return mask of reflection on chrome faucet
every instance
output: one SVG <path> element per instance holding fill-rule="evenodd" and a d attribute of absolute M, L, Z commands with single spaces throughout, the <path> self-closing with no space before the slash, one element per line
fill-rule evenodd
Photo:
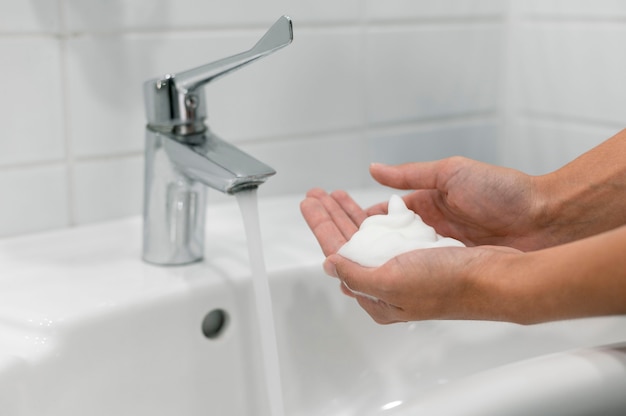
<path fill-rule="evenodd" d="M 148 262 L 163 265 L 176 265 L 194 262 L 202 259 L 204 250 L 204 226 L 206 186 L 229 194 L 233 194 L 244 189 L 255 188 L 276 172 L 273 169 L 213 134 L 205 124 L 206 108 L 203 85 L 290 44 L 293 38 L 292 23 L 288 16 L 282 16 L 251 50 L 221 60 L 177 74 L 171 74 L 144 82 L 144 96 L 148 123 L 146 128 L 143 250 L 143 259 Z"/>

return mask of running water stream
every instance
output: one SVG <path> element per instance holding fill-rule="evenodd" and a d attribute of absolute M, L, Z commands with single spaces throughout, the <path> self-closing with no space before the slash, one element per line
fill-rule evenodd
<path fill-rule="evenodd" d="M 269 284 L 262 247 L 256 189 L 252 189 L 236 193 L 246 232 L 252 278 L 260 336 L 263 370 L 267 397 L 271 416 L 284 416 L 284 407 L 282 393 L 279 362 Z"/>

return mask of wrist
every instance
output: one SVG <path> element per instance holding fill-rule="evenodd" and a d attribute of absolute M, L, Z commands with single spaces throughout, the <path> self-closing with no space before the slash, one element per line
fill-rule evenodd
<path fill-rule="evenodd" d="M 525 285 L 529 254 L 511 248 L 498 246 L 480 246 L 467 249 L 476 251 L 473 262 L 467 262 L 464 268 L 465 287 L 470 288 L 466 299 L 467 305 L 472 305 L 470 313 L 473 319 L 524 323 L 528 322 L 527 311 L 524 306 L 532 295 L 529 291 L 529 287 Z"/>
<path fill-rule="evenodd" d="M 497 248 L 492 251 L 491 255 L 485 258 L 487 262 L 478 280 L 482 285 L 485 296 L 484 306 L 486 319 L 514 323 L 524 325 L 529 325 L 562 318 L 558 305 L 550 294 L 559 292 L 559 288 L 553 286 L 555 282 L 552 278 L 549 264 L 542 254 L 546 251 L 524 252 Z"/>
<path fill-rule="evenodd" d="M 593 198 L 590 198 L 589 185 L 577 178 L 572 177 L 561 169 L 545 175 L 533 177 L 533 182 L 535 191 L 534 206 L 531 215 L 537 228 L 537 232 L 541 237 L 541 243 L 538 249 L 554 246 L 570 242 L 591 235 L 592 224 L 590 216 L 593 215 Z"/>
<path fill-rule="evenodd" d="M 570 242 L 601 233 L 626 224 L 626 164 L 624 164 L 624 156 L 626 149 L 626 129 L 554 172 L 533 178 L 537 197 L 537 223 L 545 232 L 545 236 L 551 243 L 543 247 Z"/>
<path fill-rule="evenodd" d="M 505 320 L 522 324 L 531 324 L 549 321 L 594 316 L 601 316 L 626 313 L 626 259 L 623 255 L 623 248 L 626 241 L 626 226 L 614 230 L 567 244 L 509 257 L 507 262 L 499 262 L 500 268 L 490 277 L 501 279 L 500 292 Z"/>

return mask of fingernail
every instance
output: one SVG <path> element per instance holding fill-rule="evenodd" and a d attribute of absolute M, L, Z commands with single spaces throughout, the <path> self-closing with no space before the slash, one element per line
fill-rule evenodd
<path fill-rule="evenodd" d="M 378 162 L 372 162 L 370 165 L 370 167 L 383 167 L 387 166 L 386 164 Z"/>
<path fill-rule="evenodd" d="M 333 277 L 337 278 L 338 276 L 335 264 L 328 260 L 326 260 L 323 265 L 324 270 L 327 275 Z"/>

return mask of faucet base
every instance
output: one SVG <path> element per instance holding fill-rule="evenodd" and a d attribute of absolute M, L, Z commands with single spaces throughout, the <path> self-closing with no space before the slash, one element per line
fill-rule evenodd
<path fill-rule="evenodd" d="M 232 145 L 222 140 L 208 130 L 194 137 L 194 141 L 190 143 L 182 142 L 177 136 L 147 128 L 145 150 L 145 173 L 143 259 L 150 263 L 164 265 L 181 265 L 201 260 L 204 254 L 204 227 L 206 203 L 206 188 L 209 187 L 227 194 L 233 194 L 248 189 L 254 189 L 275 173 L 273 169 Z"/>
<path fill-rule="evenodd" d="M 181 265 L 201 261 L 204 255 L 204 227 L 206 202 L 206 186 L 186 176 L 172 165 L 165 151 L 164 141 L 170 139 L 164 136 L 148 131 L 146 137 L 146 149 L 143 246 L 143 261 L 160 265 Z"/>

